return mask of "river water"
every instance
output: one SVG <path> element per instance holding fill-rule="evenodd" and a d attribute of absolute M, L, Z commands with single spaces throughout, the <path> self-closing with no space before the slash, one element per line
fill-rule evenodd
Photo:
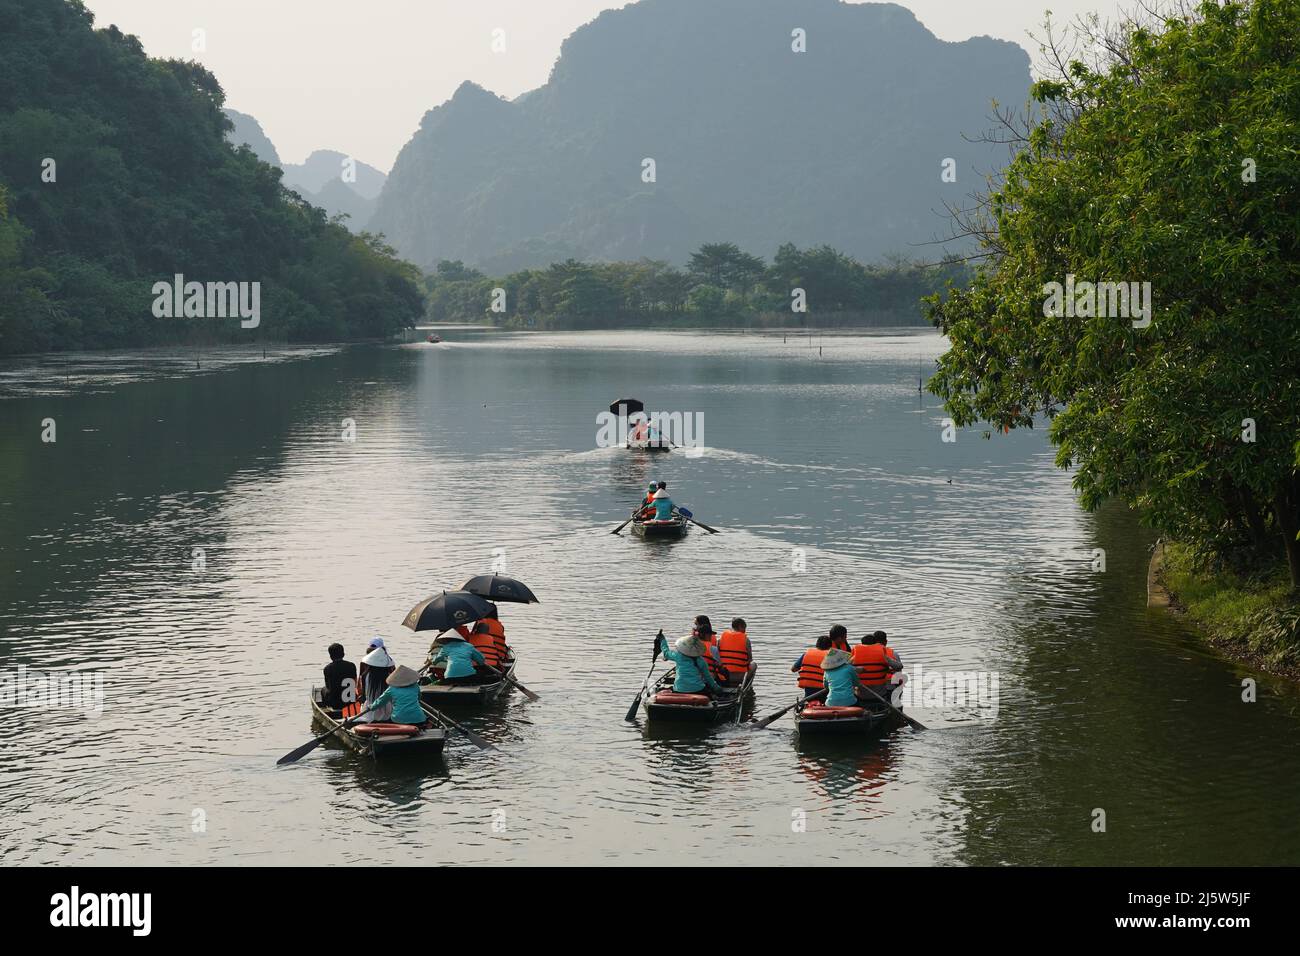
<path fill-rule="evenodd" d="M 104 675 L 104 712 L 33 708 L 0 710 L 0 857 L 5 863 L 266 864 L 370 862 L 1015 864 L 1300 864 L 1300 699 L 1294 687 L 1216 657 L 1174 619 L 1144 606 L 1150 538 L 1122 508 L 1083 513 L 1041 430 L 985 439 L 974 429 L 943 442 L 942 411 L 916 384 L 944 344 L 927 330 L 819 337 L 701 333 L 492 334 L 453 330 L 446 343 L 336 350 L 104 353 L 0 364 L 0 661 L 6 673 L 80 668 Z M 760 664 L 755 711 L 766 715 L 794 699 L 790 663 L 828 624 L 843 622 L 854 636 L 883 627 L 912 671 L 997 673 L 997 711 L 940 700 L 910 709 L 931 731 L 898 730 L 876 746 L 800 742 L 788 717 L 759 733 L 742 726 L 671 732 L 622 721 L 647 671 L 653 633 L 684 634 L 696 613 L 746 617 Z M 455 738 L 434 768 L 370 763 L 331 742 L 287 769 L 274 760 L 313 735 L 306 698 L 335 640 L 356 660 L 370 635 L 384 635 L 399 661 L 419 664 L 428 641 L 399 627 L 415 601 L 490 569 L 495 559 L 539 594 L 541 605 L 502 607 L 522 681 L 543 697 L 531 704 L 518 694 L 464 721 L 502 748 L 491 755 Z M 658 410 L 702 414 L 703 452 L 653 457 L 596 446 L 597 412 L 627 394 Z M 720 533 L 665 544 L 611 535 L 652 477 Z M 1242 679 L 1259 680 L 1258 702 L 1242 702 Z"/>

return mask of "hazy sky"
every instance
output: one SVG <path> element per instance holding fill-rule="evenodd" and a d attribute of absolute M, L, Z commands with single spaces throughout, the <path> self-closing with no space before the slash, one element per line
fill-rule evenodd
<path fill-rule="evenodd" d="M 599 0 L 85 0 L 101 28 L 111 23 L 141 38 L 149 55 L 198 59 L 216 74 L 227 93 L 227 106 L 256 116 L 286 162 L 300 162 L 316 148 L 334 148 L 387 171 L 427 110 L 445 101 L 466 78 L 508 98 L 544 84 L 564 38 L 603 10 L 627 5 Z M 953 41 L 984 34 L 1021 43 L 1034 56 L 1026 31 L 1038 28 L 1048 7 L 1059 21 L 1090 10 L 1113 16 L 1118 0 L 900 0 L 939 38 Z M 505 30 L 506 52 L 492 51 L 492 33 L 497 28 Z M 194 29 L 206 30 L 206 52 L 192 52 Z"/>

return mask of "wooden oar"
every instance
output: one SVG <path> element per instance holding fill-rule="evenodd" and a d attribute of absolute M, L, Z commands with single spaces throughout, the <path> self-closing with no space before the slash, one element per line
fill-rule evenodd
<path fill-rule="evenodd" d="M 277 760 L 277 765 L 285 765 L 296 761 L 315 749 L 328 738 L 334 735 L 339 728 L 347 729 L 359 722 L 361 717 L 375 709 L 372 707 L 362 712 L 350 720 L 342 722 L 340 726 L 332 729 Z"/>
<path fill-rule="evenodd" d="M 485 665 L 489 670 L 502 678 L 505 682 L 518 689 L 531 701 L 536 701 L 540 700 L 540 696 L 531 691 L 523 685 L 504 672 L 490 665 Z"/>
<path fill-rule="evenodd" d="M 615 529 L 610 532 L 611 534 L 618 535 L 626 525 L 630 523 L 635 519 L 637 512 L 634 512 L 632 516 L 621 524 Z"/>
<path fill-rule="evenodd" d="M 481 737 L 427 705 L 421 699 L 420 706 L 428 715 L 436 721 L 450 726 L 461 733 L 473 744 L 481 749 L 495 751 L 499 749 Z"/>
<path fill-rule="evenodd" d="M 718 530 L 694 519 L 693 514 L 688 510 L 683 510 L 679 508 L 676 511 L 679 515 L 692 523 L 703 528 L 711 534 L 721 533 Z"/>
<path fill-rule="evenodd" d="M 823 688 L 823 689 L 809 696 L 796 700 L 796 702 L 777 712 L 763 719 L 752 725 L 752 729 L 763 729 L 771 724 L 797 706 L 801 703 L 805 703 L 825 697 L 828 692 L 829 688 Z"/>
<path fill-rule="evenodd" d="M 643 695 L 648 692 L 649 681 L 657 662 L 661 647 L 661 642 L 664 636 L 661 629 L 656 636 L 651 666 L 644 681 L 643 685 L 625 717 L 625 721 L 634 723 Z"/>
<path fill-rule="evenodd" d="M 927 727 L 904 713 L 900 710 L 892 705 L 888 700 L 875 693 L 870 687 L 863 685 L 862 689 L 866 691 L 887 707 L 915 729 L 919 731 L 927 730 Z"/>

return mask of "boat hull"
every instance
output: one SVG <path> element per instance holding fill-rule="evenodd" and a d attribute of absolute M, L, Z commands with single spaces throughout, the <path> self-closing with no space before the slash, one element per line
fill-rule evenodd
<path fill-rule="evenodd" d="M 445 746 L 447 731 L 440 727 L 422 730 L 419 734 L 408 737 L 367 737 L 359 735 L 343 725 L 341 717 L 323 706 L 323 688 L 312 688 L 310 701 L 314 722 L 324 729 L 333 731 L 333 737 L 358 754 L 377 759 L 405 758 L 409 757 L 434 758 L 441 754 Z"/>
<path fill-rule="evenodd" d="M 735 721 L 752 697 L 755 672 L 751 670 L 747 675 L 744 683 L 738 688 L 724 691 L 725 696 L 706 705 L 663 704 L 655 703 L 654 698 L 659 691 L 671 690 L 673 680 L 673 670 L 664 675 L 647 694 L 643 695 L 642 708 L 646 715 L 647 721 L 652 723 L 717 724 Z"/>
<path fill-rule="evenodd" d="M 503 697 L 510 688 L 509 683 L 503 679 L 485 681 L 484 683 L 451 685 L 442 685 L 434 683 L 420 685 L 421 700 L 432 707 L 455 706 L 474 706 L 481 707 L 492 703 Z M 510 658 L 504 673 L 513 678 L 516 665 L 515 659 Z"/>
<path fill-rule="evenodd" d="M 632 530 L 635 535 L 648 540 L 667 539 L 679 539 L 685 537 L 689 524 L 684 518 L 665 523 L 632 521 Z"/>
<path fill-rule="evenodd" d="M 636 442 L 628 441 L 626 445 L 627 450 L 652 454 L 659 453 L 666 453 L 671 451 L 671 446 L 664 444 L 657 444 L 649 442 Z"/>
<path fill-rule="evenodd" d="M 796 709 L 794 721 L 797 732 L 803 737 L 855 737 L 875 739 L 899 727 L 903 722 L 897 714 L 881 706 L 868 709 L 860 716 L 811 718 L 804 716 L 805 707 L 801 706 Z M 899 692 L 896 688 L 890 701 L 901 710 L 901 706 L 897 699 Z"/>

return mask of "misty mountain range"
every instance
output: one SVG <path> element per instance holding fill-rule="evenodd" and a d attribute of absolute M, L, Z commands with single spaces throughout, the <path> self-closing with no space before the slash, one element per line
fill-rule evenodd
<path fill-rule="evenodd" d="M 829 244 L 867 262 L 895 253 L 937 260 L 941 251 L 921 244 L 949 235 L 942 203 L 958 202 L 1006 159 L 1003 148 L 969 141 L 989 127 L 992 101 L 1018 106 L 1025 100 L 1030 80 L 1028 57 L 1017 44 L 983 36 L 956 43 L 940 41 L 906 9 L 893 4 L 850 4 L 829 0 L 644 0 L 604 13 L 568 37 L 546 85 L 509 101 L 466 81 L 447 102 L 429 110 L 388 176 L 361 163 L 354 185 L 340 180 L 341 153 L 317 151 L 302 166 L 284 165 L 254 118 L 226 110 L 237 126 L 232 138 L 283 169 L 286 183 L 328 211 L 350 213 L 349 227 L 382 232 L 404 257 L 429 271 L 441 260 L 461 260 L 495 274 L 562 261 L 655 258 L 681 263 L 703 242 L 733 239 L 755 254 L 771 256 L 781 243 Z M 941 163 L 954 159 L 957 182 L 941 182 Z M 654 182 L 643 181 L 646 159 L 654 160 Z M 795 52 L 795 30 L 803 31 L 804 52 Z"/>
<path fill-rule="evenodd" d="M 313 204 L 322 208 L 332 216 L 345 212 L 350 218 L 345 222 L 354 233 L 367 228 L 387 176 L 379 170 L 358 160 L 355 165 L 355 183 L 344 180 L 344 164 L 348 157 L 334 150 L 318 150 L 312 153 L 303 164 L 287 164 L 282 162 L 275 146 L 254 117 L 226 108 L 224 113 L 235 124 L 227 139 L 237 145 L 248 145 L 259 159 L 283 170 L 283 182 Z"/>

